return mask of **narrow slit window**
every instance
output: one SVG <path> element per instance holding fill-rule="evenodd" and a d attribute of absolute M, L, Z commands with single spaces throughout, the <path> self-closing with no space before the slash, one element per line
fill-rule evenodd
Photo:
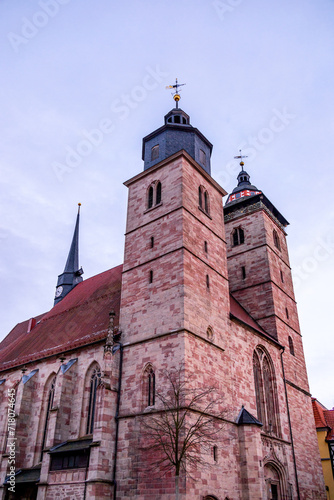
<path fill-rule="evenodd" d="M 210 284 L 209 275 L 207 273 L 206 278 L 206 285 L 209 290 Z"/>
<path fill-rule="evenodd" d="M 153 248 L 154 246 L 154 239 L 153 235 L 150 239 L 150 248 Z"/>
<path fill-rule="evenodd" d="M 153 270 L 150 270 L 149 277 L 149 283 L 153 283 Z"/>
<path fill-rule="evenodd" d="M 241 271 L 242 269 L 242 279 L 245 280 L 246 278 L 246 270 L 245 266 L 242 266 Z"/>
<path fill-rule="evenodd" d="M 218 448 L 215 444 L 215 446 L 213 446 L 213 458 L 216 463 L 218 460 Z"/>
<path fill-rule="evenodd" d="M 204 241 L 204 249 L 205 253 L 208 253 L 208 246 L 207 241 Z"/>
<path fill-rule="evenodd" d="M 284 277 L 282 269 L 280 272 L 281 282 L 284 283 Z"/>
<path fill-rule="evenodd" d="M 286 314 L 286 318 L 289 319 L 289 312 L 287 306 L 285 309 Z"/>

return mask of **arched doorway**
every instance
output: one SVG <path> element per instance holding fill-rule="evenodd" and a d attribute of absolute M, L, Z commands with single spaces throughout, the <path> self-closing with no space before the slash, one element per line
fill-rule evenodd
<path fill-rule="evenodd" d="M 284 467 L 280 464 L 273 461 L 269 461 L 265 464 L 264 471 L 264 476 L 266 487 L 266 496 L 267 500 L 285 500 L 290 498 L 288 491 L 288 486 Z"/>

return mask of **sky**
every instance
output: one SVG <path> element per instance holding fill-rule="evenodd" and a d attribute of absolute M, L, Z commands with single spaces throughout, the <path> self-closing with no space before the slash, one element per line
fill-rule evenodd
<path fill-rule="evenodd" d="M 141 155 L 142 138 L 163 124 L 163 117 L 174 105 L 168 85 L 178 80 L 183 83 L 180 106 L 190 115 L 192 123 L 213 143 L 212 176 L 229 192 L 235 187 L 239 166 L 234 158 L 242 148 L 251 182 L 260 188 L 290 223 L 287 229 L 288 241 L 311 393 L 328 408 L 334 407 L 333 363 L 334 353 L 332 311 L 334 272 L 334 225 L 332 149 L 334 121 L 334 0 L 283 0 L 279 2 L 260 0 L 126 0 L 122 1 L 102 0 L 0 0 L 1 81 L 0 90 L 2 117 L 0 124 L 0 221 L 1 339 L 19 322 L 47 311 L 52 307 L 57 277 L 63 271 L 72 238 L 78 202 L 82 203 L 80 230 L 80 259 L 85 279 L 123 262 L 127 189 L 122 183 L 143 170 Z"/>

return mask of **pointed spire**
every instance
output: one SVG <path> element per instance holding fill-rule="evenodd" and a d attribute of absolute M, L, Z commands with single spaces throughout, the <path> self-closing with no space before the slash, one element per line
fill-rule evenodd
<path fill-rule="evenodd" d="M 77 271 L 79 267 L 78 263 L 79 243 L 79 225 L 80 211 L 81 203 L 78 203 L 78 210 L 75 228 L 73 237 L 69 253 L 66 264 L 64 269 L 64 273 L 68 273 Z"/>
<path fill-rule="evenodd" d="M 64 270 L 64 272 L 60 275 L 58 277 L 54 302 L 54 305 L 63 299 L 77 284 L 83 280 L 82 276 L 83 272 L 83 268 L 79 268 L 79 226 L 80 212 L 81 202 L 78 205 L 78 212 L 72 241 L 70 249 Z"/>

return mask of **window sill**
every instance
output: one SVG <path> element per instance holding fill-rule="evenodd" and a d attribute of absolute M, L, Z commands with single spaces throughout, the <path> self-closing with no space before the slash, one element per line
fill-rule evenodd
<path fill-rule="evenodd" d="M 198 206 L 198 209 L 204 214 L 211 220 L 212 220 L 212 218 L 209 214 L 209 213 L 205 211 L 202 207 Z"/>
<path fill-rule="evenodd" d="M 155 406 L 148 406 L 144 409 L 144 413 L 147 413 L 153 411 L 155 408 Z"/>
<path fill-rule="evenodd" d="M 163 204 L 161 201 L 160 203 L 153 206 L 152 207 L 145 210 L 144 213 L 145 215 L 148 211 L 149 212 L 163 205 Z"/>

